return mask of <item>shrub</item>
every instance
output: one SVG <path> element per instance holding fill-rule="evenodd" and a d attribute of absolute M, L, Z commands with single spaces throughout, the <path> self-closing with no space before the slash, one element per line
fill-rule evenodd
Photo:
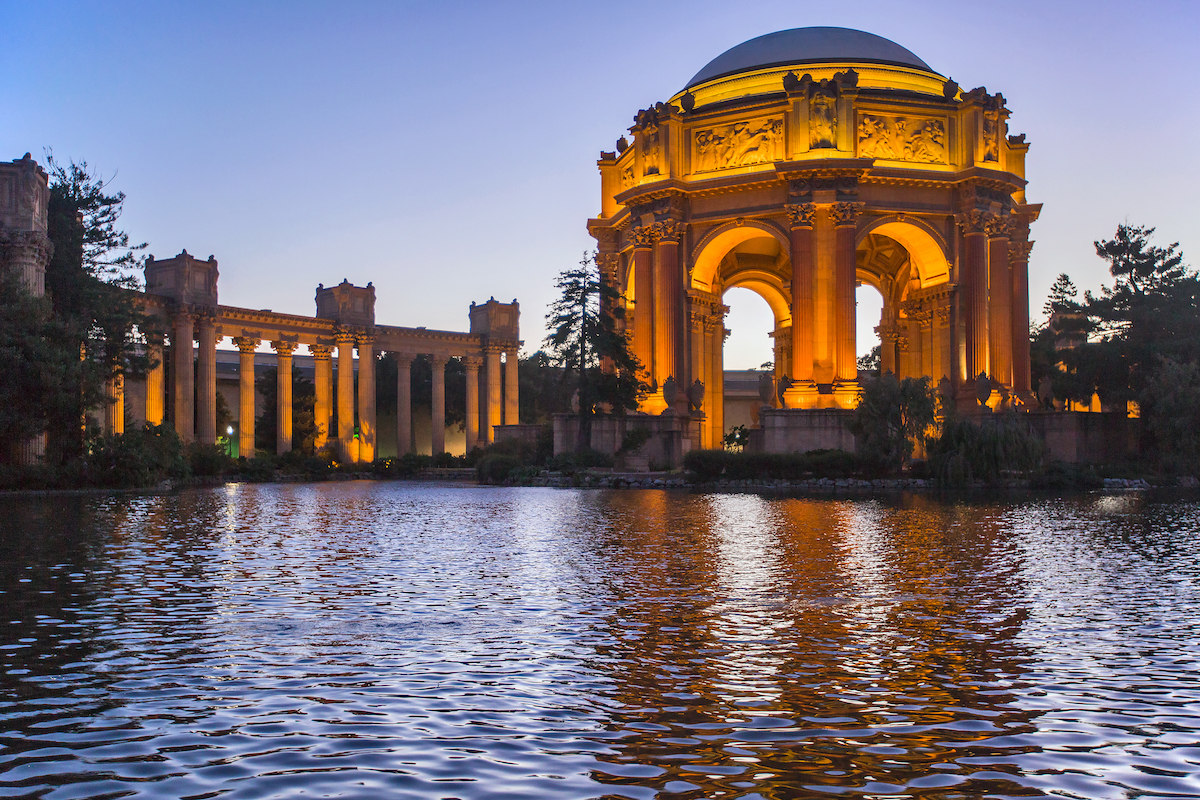
<path fill-rule="evenodd" d="M 73 485 L 89 484 L 106 487 L 123 488 L 145 487 L 155 485 L 165 479 L 186 477 L 191 472 L 191 464 L 186 460 L 182 443 L 173 428 L 164 425 L 135 429 L 119 435 L 105 435 L 93 440 L 83 461 L 83 469 L 76 471 L 72 481 Z"/>
<path fill-rule="evenodd" d="M 1042 462 L 1042 442 L 1027 422 L 1012 415 L 995 415 L 981 418 L 977 421 L 946 418 L 940 438 L 930 447 L 929 470 L 944 487 L 964 487 L 976 481 L 994 483 L 1007 474 L 1027 473 L 1040 467 Z"/>
<path fill-rule="evenodd" d="M 270 456 L 262 456 L 249 459 L 239 459 L 238 471 L 247 481 L 264 482 L 274 480 L 276 467 L 276 459 Z"/>
<path fill-rule="evenodd" d="M 750 453 L 719 450 L 693 450 L 685 455 L 684 466 L 692 475 L 692 479 L 699 482 L 710 482 L 722 478 L 733 480 L 760 480 L 822 478 L 843 478 L 862 472 L 863 464 L 854 454 L 839 450 L 818 450 L 801 453 L 780 454 L 776 453 Z"/>
<path fill-rule="evenodd" d="M 476 465 L 477 477 L 480 483 L 495 484 L 502 484 L 513 472 L 522 468 L 521 460 L 516 456 L 500 453 L 488 454 L 480 459 Z"/>
<path fill-rule="evenodd" d="M 192 474 L 198 476 L 217 476 L 233 469 L 235 462 L 220 445 L 195 442 L 188 445 L 185 449 L 185 455 L 190 466 Z"/>
<path fill-rule="evenodd" d="M 915 448 L 925 446 L 928 433 L 936 423 L 938 399 L 936 390 L 927 378 L 907 378 L 899 380 L 889 372 L 876 379 L 867 379 L 862 382 L 857 405 L 850 426 L 857 439 L 857 452 L 861 460 L 879 472 L 898 473 L 910 460 Z"/>
<path fill-rule="evenodd" d="M 612 467 L 614 462 L 612 455 L 589 449 L 585 449 L 560 454 L 551 458 L 547 464 L 548 468 L 554 471 L 563 472 L 570 474 L 595 467 Z"/>

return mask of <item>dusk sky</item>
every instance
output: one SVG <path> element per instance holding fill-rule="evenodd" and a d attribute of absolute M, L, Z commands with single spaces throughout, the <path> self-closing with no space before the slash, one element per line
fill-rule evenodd
<path fill-rule="evenodd" d="M 1031 299 L 1035 318 L 1057 273 L 1068 272 L 1080 287 L 1095 289 L 1109 277 L 1091 245 L 1124 221 L 1158 227 L 1158 244 L 1179 241 L 1191 265 L 1200 257 L 1199 2 L 862 2 L 820 8 L 800 2 L 516 3 L 59 3 L 0 0 L 0 158 L 18 158 L 28 150 L 41 162 L 48 147 L 59 160 L 85 160 L 128 196 L 123 226 L 159 258 L 187 251 L 220 261 L 220 299 L 225 304 L 312 315 L 316 284 L 375 282 L 379 322 L 465 331 L 470 301 L 520 299 L 526 352 L 538 348 L 555 275 L 593 246 L 584 222 L 599 211 L 598 155 L 626 131 L 637 111 L 674 94 L 708 61 L 739 42 L 776 30 L 819 24 L 858 28 L 892 39 L 968 89 L 979 85 L 1004 94 L 1012 111 L 1009 132 L 1029 135 L 1028 200 L 1046 204 L 1032 234 Z M 727 367 L 754 366 L 770 357 L 764 303 L 733 292 Z M 860 331 L 869 331 L 878 318 L 860 320 Z"/>

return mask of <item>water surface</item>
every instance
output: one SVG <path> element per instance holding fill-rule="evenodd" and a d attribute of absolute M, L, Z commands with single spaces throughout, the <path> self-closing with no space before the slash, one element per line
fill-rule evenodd
<path fill-rule="evenodd" d="M 27 498 L 0 500 L 0 795 L 57 798 L 572 798 L 1199 797 L 1200 793 L 1200 555 L 1200 505 L 1100 494 L 1066 501 L 951 504 L 919 497 L 885 502 L 677 492 L 475 488 L 364 482 L 308 485 L 240 485 L 161 496 Z"/>

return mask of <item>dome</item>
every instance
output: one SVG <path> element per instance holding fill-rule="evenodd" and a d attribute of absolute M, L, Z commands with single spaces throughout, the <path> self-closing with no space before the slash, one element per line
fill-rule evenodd
<path fill-rule="evenodd" d="M 830 63 L 871 63 L 900 66 L 933 73 L 929 66 L 909 50 L 885 38 L 859 30 L 835 27 L 806 27 L 774 32 L 749 40 L 726 51 L 708 63 L 686 84 L 689 88 L 716 78 L 753 70 L 790 65 Z"/>

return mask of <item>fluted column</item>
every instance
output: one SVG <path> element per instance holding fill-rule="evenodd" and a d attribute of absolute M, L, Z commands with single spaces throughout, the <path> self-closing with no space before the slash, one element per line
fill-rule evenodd
<path fill-rule="evenodd" d="M 504 399 L 504 425 L 519 425 L 519 359 L 515 347 L 507 351 L 505 364 Z"/>
<path fill-rule="evenodd" d="M 255 364 L 255 353 L 260 341 L 253 337 L 239 337 L 232 340 L 239 350 L 239 456 L 249 458 L 255 457 L 255 413 L 256 409 Z"/>
<path fill-rule="evenodd" d="M 430 359 L 432 371 L 431 412 L 432 454 L 437 455 L 445 452 L 445 367 L 447 360 L 445 356 L 433 355 Z"/>
<path fill-rule="evenodd" d="M 480 433 L 479 428 L 479 372 L 484 360 L 477 356 L 467 356 L 463 358 L 466 377 L 466 452 L 470 452 L 479 446 Z"/>
<path fill-rule="evenodd" d="M 488 444 L 494 442 L 494 426 L 501 424 L 502 414 L 500 350 L 490 346 L 485 349 L 485 362 L 487 390 L 487 402 L 484 437 Z"/>
<path fill-rule="evenodd" d="M 1012 319 L 1013 391 L 1027 403 L 1031 402 L 1029 310 L 1028 263 L 1033 241 L 1010 241 L 1009 252 L 1011 267 L 1013 312 Z"/>
<path fill-rule="evenodd" d="M 277 438 L 276 451 L 280 455 L 292 450 L 292 412 L 293 408 L 292 387 L 292 357 L 296 346 L 295 342 L 275 341 L 270 344 L 275 349 L 277 356 Z"/>
<path fill-rule="evenodd" d="M 358 411 L 360 435 L 359 442 L 359 461 L 369 463 L 375 460 L 377 437 L 375 369 L 375 362 L 373 346 L 374 337 L 369 335 L 361 335 L 356 338 L 358 349 L 359 378 L 358 383 Z"/>
<path fill-rule="evenodd" d="M 654 270 L 655 313 L 654 317 L 655 347 L 654 357 L 661 385 L 668 378 L 674 378 L 677 388 L 686 389 L 686 375 L 682 367 L 683 305 L 682 301 L 684 288 L 680 269 L 679 240 L 686 227 L 683 222 L 667 221 L 652 226 L 658 237 Z M 663 398 L 669 407 L 678 403 L 678 398 Z"/>
<path fill-rule="evenodd" d="M 634 280 L 633 352 L 643 367 L 643 379 L 647 384 L 654 385 L 658 378 L 654 362 L 654 321 L 655 311 L 652 251 L 653 235 L 649 229 L 643 228 L 634 232 L 633 268 Z"/>
<path fill-rule="evenodd" d="M 146 373 L 145 419 L 148 424 L 157 426 L 162 424 L 165 414 L 165 391 L 163 351 L 162 335 L 147 336 L 147 355 L 152 365 Z"/>
<path fill-rule="evenodd" d="M 329 441 L 332 409 L 332 366 L 331 355 L 332 349 L 329 345 L 309 344 L 309 350 L 314 359 L 314 417 L 317 428 L 314 444 L 315 449 L 319 450 L 325 447 Z"/>
<path fill-rule="evenodd" d="M 990 376 L 994 382 L 1012 387 L 1012 281 L 1009 256 L 1009 220 L 1005 218 L 996 218 L 987 225 L 988 245 L 989 307 L 988 311 Z"/>
<path fill-rule="evenodd" d="M 963 285 L 964 337 L 966 356 L 966 370 L 965 381 L 972 386 L 975 378 L 989 372 L 988 330 L 987 242 L 984 227 L 987 215 L 977 211 L 969 211 L 963 215 L 963 260 L 960 279 Z"/>
<path fill-rule="evenodd" d="M 352 332 L 341 330 L 336 333 L 336 341 L 338 356 L 337 395 L 338 437 L 338 450 L 344 462 L 352 463 L 355 457 L 354 436 L 354 378 L 353 355 L 354 336 Z"/>
<path fill-rule="evenodd" d="M 194 334 L 194 316 L 186 310 L 181 310 L 174 316 L 172 341 L 173 357 L 173 397 L 175 430 L 184 444 L 194 441 L 195 422 L 194 405 L 195 381 L 193 342 Z"/>
<path fill-rule="evenodd" d="M 786 206 L 790 224 L 791 291 L 792 339 L 790 373 L 793 383 L 785 393 L 785 402 L 788 407 L 808 408 L 816 405 L 817 389 L 814 379 L 815 296 L 814 291 L 815 278 L 813 246 L 813 234 L 816 205 L 809 203 Z"/>
<path fill-rule="evenodd" d="M 216 348 L 217 337 L 214 319 L 210 311 L 199 316 L 197 337 L 198 343 L 197 376 L 199 381 L 197 396 L 197 440 L 205 444 L 214 444 L 216 440 Z"/>
<path fill-rule="evenodd" d="M 111 435 L 124 433 L 124 376 L 122 372 L 116 371 L 111 374 L 105 385 L 107 403 L 105 409 L 105 432 Z"/>
<path fill-rule="evenodd" d="M 831 210 L 835 231 L 835 284 L 834 288 L 835 308 L 835 384 L 834 391 L 839 407 L 853 407 L 857 401 L 856 308 L 856 275 L 855 242 L 856 222 L 860 207 L 858 203 L 836 203 Z"/>
<path fill-rule="evenodd" d="M 397 367 L 396 450 L 398 457 L 412 452 L 411 364 L 414 357 L 411 353 L 392 352 Z"/>

